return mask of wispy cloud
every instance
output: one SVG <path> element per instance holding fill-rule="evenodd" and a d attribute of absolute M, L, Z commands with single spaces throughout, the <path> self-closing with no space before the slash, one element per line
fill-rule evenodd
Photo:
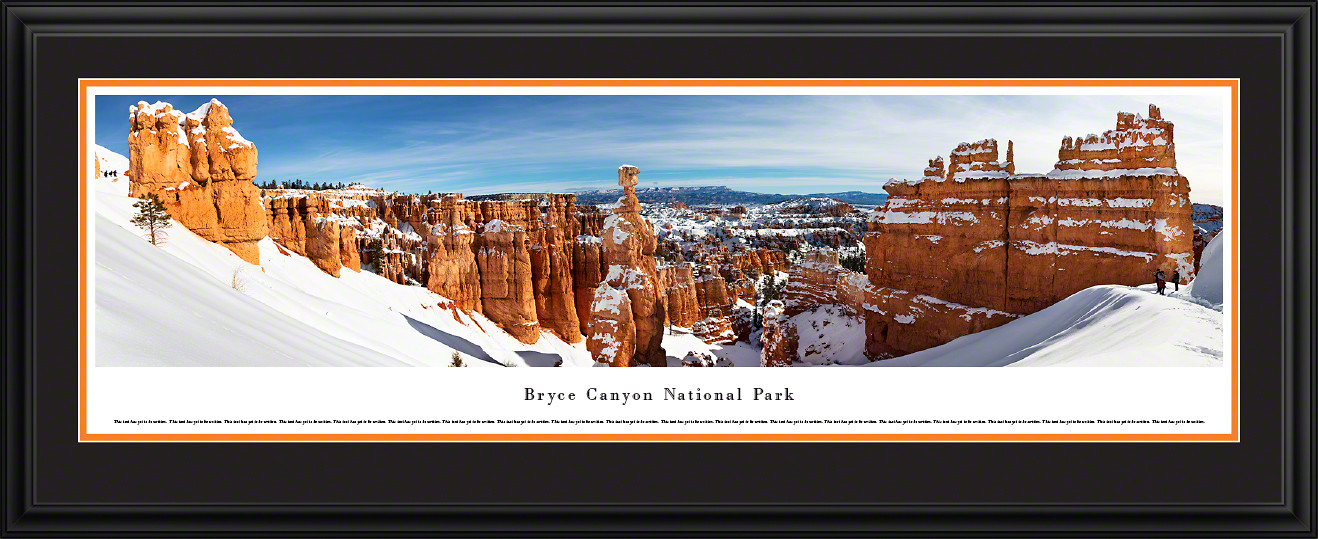
<path fill-rule="evenodd" d="M 1225 179 L 1220 166 L 1222 120 L 1217 98 L 1184 96 L 483 96 L 225 96 L 239 129 L 259 147 L 261 178 L 357 181 L 391 189 L 478 192 L 612 188 L 616 166 L 625 162 L 641 167 L 642 181 L 654 185 L 723 185 L 751 191 L 798 193 L 856 189 L 877 192 L 889 178 L 919 177 L 927 159 L 948 153 L 958 142 L 990 138 L 1014 141 L 1019 172 L 1045 172 L 1053 167 L 1060 138 L 1112 129 L 1117 111 L 1144 112 L 1149 102 L 1160 104 L 1165 117 L 1175 122 L 1179 166 L 1194 188 L 1195 200 L 1220 201 Z M 210 98 L 170 96 L 183 100 L 182 109 Z"/>

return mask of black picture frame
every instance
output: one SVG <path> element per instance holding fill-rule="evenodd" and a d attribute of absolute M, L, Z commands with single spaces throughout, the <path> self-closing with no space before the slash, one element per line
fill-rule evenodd
<path fill-rule="evenodd" d="M 1314 536 L 1312 323 L 1314 3 L 1184 5 L 1151 3 L 1063 4 L 596 4 L 288 3 L 4 2 L 4 304 L 4 537 L 131 535 L 149 536 L 626 535 L 668 536 L 917 535 Z M 76 443 L 76 414 L 76 269 L 76 224 L 60 217 L 60 202 L 76 177 L 76 77 L 251 77 L 875 77 L 1240 77 L 1242 88 L 1242 265 L 1251 278 L 1242 284 L 1242 442 L 1230 444 L 1159 443 L 641 444 Z"/>

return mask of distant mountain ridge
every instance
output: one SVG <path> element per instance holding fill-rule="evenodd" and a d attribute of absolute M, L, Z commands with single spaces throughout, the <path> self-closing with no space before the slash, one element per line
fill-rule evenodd
<path fill-rule="evenodd" d="M 1223 208 L 1217 205 L 1196 203 L 1192 203 L 1192 220 L 1195 227 L 1208 234 L 1214 234 L 1222 228 L 1223 224 Z"/>
<path fill-rule="evenodd" d="M 815 198 L 834 198 L 850 204 L 873 205 L 882 205 L 887 199 L 887 193 L 871 193 L 859 191 L 851 191 L 831 193 L 791 194 L 760 193 L 734 190 L 724 186 L 685 186 L 681 187 L 659 187 L 637 188 L 636 195 L 643 203 L 666 203 L 681 202 L 688 205 L 725 205 L 770 204 L 796 199 Z M 577 204 L 586 205 L 615 203 L 622 194 L 620 189 L 608 190 L 583 190 L 573 191 L 578 195 Z"/>

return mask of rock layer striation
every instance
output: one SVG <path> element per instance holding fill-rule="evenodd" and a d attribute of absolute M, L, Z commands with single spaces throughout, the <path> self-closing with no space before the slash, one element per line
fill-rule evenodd
<path fill-rule="evenodd" d="M 1116 128 L 1099 135 L 1063 139 L 1054 170 L 1046 174 L 1016 174 L 1010 141 L 1005 159 L 999 162 L 996 140 L 960 144 L 950 155 L 945 169 L 942 157 L 930 161 L 923 178 L 888 184 L 888 203 L 873 213 L 865 239 L 870 287 L 864 304 L 868 338 L 866 352 L 873 359 L 892 357 L 939 345 L 960 336 L 995 327 L 1022 315 L 1038 311 L 1082 289 L 1099 284 L 1137 285 L 1152 282 L 1154 272 L 1161 269 L 1169 276 L 1177 269 L 1185 282 L 1194 274 L 1188 181 L 1176 171 L 1173 126 L 1151 104 L 1148 117 L 1119 112 Z"/>
<path fill-rule="evenodd" d="M 163 202 L 171 216 L 182 225 L 205 239 L 225 246 L 246 261 L 255 264 L 260 261 L 256 243 L 267 235 L 267 221 L 259 190 L 252 182 L 256 175 L 257 151 L 253 143 L 243 138 L 234 127 L 228 109 L 217 100 L 213 99 L 190 113 L 175 110 L 170 103 L 157 102 L 151 105 L 143 101 L 129 108 L 129 165 L 130 195 L 136 197 L 154 194 Z"/>

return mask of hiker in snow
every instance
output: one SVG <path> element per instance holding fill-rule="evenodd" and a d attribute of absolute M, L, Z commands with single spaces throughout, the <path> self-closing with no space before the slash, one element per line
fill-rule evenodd
<path fill-rule="evenodd" d="M 1174 286 L 1174 291 L 1179 291 L 1179 281 L 1182 279 L 1179 273 L 1179 269 L 1173 271 L 1171 282 L 1172 282 Z"/>
<path fill-rule="evenodd" d="M 1165 275 L 1163 271 L 1160 268 L 1154 275 L 1157 287 L 1157 291 L 1159 295 L 1165 295 L 1165 288 L 1166 284 Z"/>

